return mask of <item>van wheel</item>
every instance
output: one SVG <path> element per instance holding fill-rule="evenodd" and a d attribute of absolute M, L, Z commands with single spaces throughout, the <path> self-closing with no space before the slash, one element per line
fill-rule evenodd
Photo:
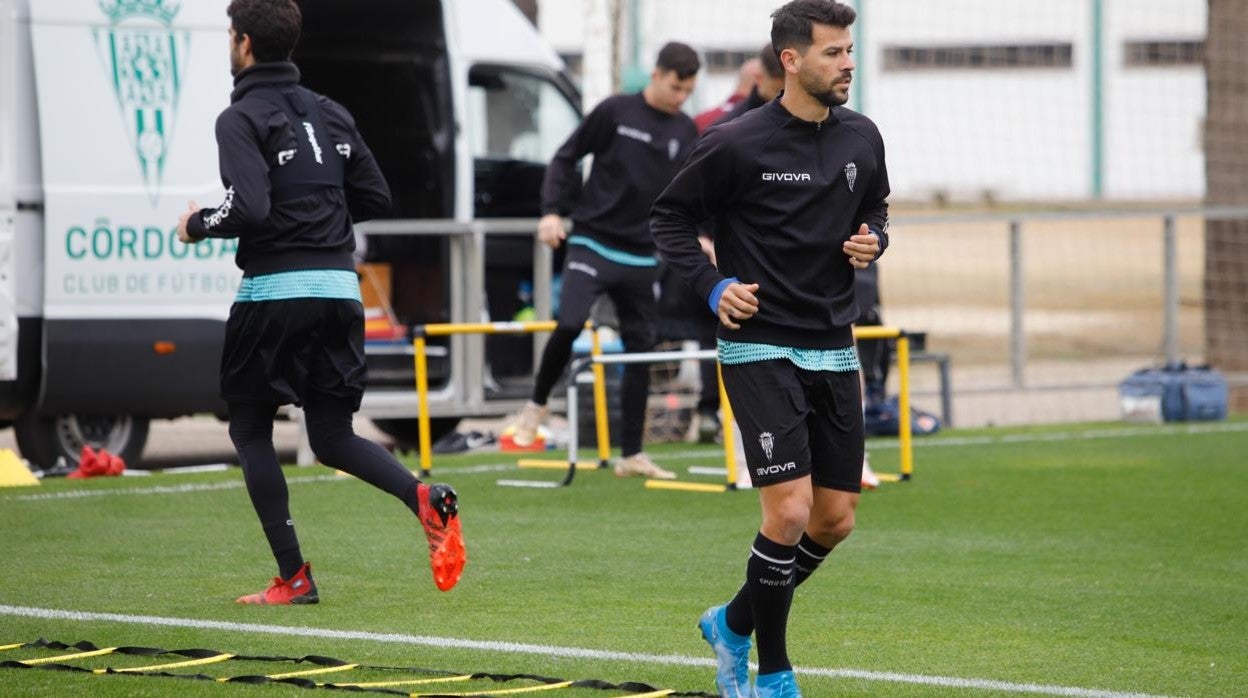
<path fill-rule="evenodd" d="M 398 448 L 418 450 L 419 446 L 419 428 L 417 419 L 372 419 L 374 425 L 382 432 L 394 439 Z M 455 430 L 461 419 L 457 417 L 430 418 L 431 444 Z"/>
<path fill-rule="evenodd" d="M 76 467 L 84 444 L 96 449 L 103 448 L 121 457 L 131 469 L 139 464 L 149 431 L 148 418 L 125 415 L 37 415 L 33 411 L 22 414 L 15 422 L 15 435 L 20 451 L 25 458 L 45 469 L 52 468 L 62 456 L 70 467 Z"/>

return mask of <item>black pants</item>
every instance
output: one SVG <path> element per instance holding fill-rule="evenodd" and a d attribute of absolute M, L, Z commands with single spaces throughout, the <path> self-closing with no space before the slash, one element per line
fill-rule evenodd
<path fill-rule="evenodd" d="M 656 340 L 657 304 L 654 292 L 656 273 L 655 267 L 631 266 L 610 261 L 584 246 L 572 245 L 568 247 L 563 274 L 558 325 L 544 348 L 532 398 L 536 404 L 545 404 L 553 387 L 566 368 L 573 344 L 589 316 L 594 302 L 605 293 L 615 304 L 620 323 L 620 333 L 626 352 L 642 352 L 652 350 Z M 641 452 L 649 387 L 650 366 L 643 364 L 627 364 L 624 372 L 621 401 L 623 414 L 622 455 L 627 456 Z"/>
<path fill-rule="evenodd" d="M 303 405 L 309 442 L 318 459 L 325 465 L 347 472 L 403 501 L 414 513 L 417 509 L 416 478 L 384 448 L 353 433 L 352 418 L 359 405 L 366 378 L 363 348 L 363 313 L 358 300 L 304 298 L 234 304 L 228 324 L 222 363 L 222 391 L 230 410 L 229 432 L 243 468 L 248 492 L 283 577 L 290 577 L 303 562 L 289 507 L 288 488 L 272 442 L 273 420 L 280 405 L 293 403 Z"/>

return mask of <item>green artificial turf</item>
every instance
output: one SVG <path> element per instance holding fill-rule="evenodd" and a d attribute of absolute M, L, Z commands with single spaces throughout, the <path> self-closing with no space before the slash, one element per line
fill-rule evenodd
<path fill-rule="evenodd" d="M 288 468 L 292 511 L 323 602 L 310 607 L 239 607 L 233 597 L 262 589 L 275 570 L 238 472 L 45 482 L 40 487 L 0 489 L 0 645 L 48 639 L 171 649 L 204 648 L 245 655 L 321 655 L 372 665 L 462 672 L 529 673 L 555 678 L 642 682 L 681 691 L 714 691 L 713 671 L 694 623 L 705 607 L 726 601 L 740 584 L 758 517 L 757 497 L 750 491 L 710 494 L 655 492 L 600 471 L 580 472 L 570 488 L 548 490 L 499 487 L 498 478 L 559 479 L 559 472 L 514 470 L 515 455 L 438 456 L 434 475 L 459 489 L 470 561 L 459 586 L 445 594 L 433 587 L 421 532 L 404 506 L 362 483 L 321 468 Z M 790 623 L 789 649 L 805 695 L 986 695 L 1067 690 L 1202 696 L 1245 694 L 1248 685 L 1248 421 L 1196 427 L 1098 425 L 949 432 L 921 440 L 915 449 L 915 478 L 863 494 L 856 532 L 797 593 Z M 179 695 L 247 696 L 290 695 L 302 689 L 0 667 L 0 694 Z M 723 462 L 713 447 L 671 444 L 652 448 L 658 462 L 677 471 Z M 219 677 L 298 670 L 289 664 L 233 661 L 173 671 Z M 130 618 L 84 620 L 62 611 L 243 624 L 235 626 L 183 627 Z M 118 668 L 178 660 L 109 655 L 74 662 L 76 666 Z M 895 471 L 898 452 L 894 442 L 871 443 L 872 466 Z M 362 681 L 415 676 L 372 670 L 317 677 L 322 681 Z M 533 685 L 522 681 L 405 690 L 485 691 Z M 0 661 L 52 656 L 48 649 L 0 650 Z M 537 696 L 618 696 L 626 693 L 562 688 Z M 29 608 L 58 613 L 31 618 Z"/>

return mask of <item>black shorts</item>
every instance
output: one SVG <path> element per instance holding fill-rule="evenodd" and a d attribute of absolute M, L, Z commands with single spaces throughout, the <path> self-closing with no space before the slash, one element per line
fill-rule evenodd
<path fill-rule="evenodd" d="M 810 475 L 815 486 L 850 492 L 860 492 L 864 447 L 864 430 L 858 371 L 807 371 L 783 359 L 723 365 L 723 381 L 740 431 L 752 484 L 761 487 Z"/>
<path fill-rule="evenodd" d="M 358 409 L 367 380 L 367 370 L 364 351 L 364 313 L 360 301 L 340 299 L 299 298 L 295 299 L 234 303 L 227 324 L 221 364 L 221 394 L 225 400 L 279 405 L 288 404 L 302 405 L 309 390 L 348 400 Z"/>

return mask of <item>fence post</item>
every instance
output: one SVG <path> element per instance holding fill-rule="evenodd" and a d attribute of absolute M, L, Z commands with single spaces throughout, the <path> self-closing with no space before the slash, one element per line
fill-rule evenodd
<path fill-rule="evenodd" d="M 1164 284 L 1163 316 L 1164 320 L 1164 350 L 1167 363 L 1176 363 L 1179 359 L 1179 291 L 1176 222 L 1173 214 L 1164 215 L 1163 236 Z"/>
<path fill-rule="evenodd" d="M 1009 224 L 1010 236 L 1009 240 L 1010 260 L 1011 304 L 1010 327 L 1010 352 L 1013 386 L 1017 388 L 1025 387 L 1026 350 L 1024 320 L 1025 308 L 1025 285 L 1021 229 L 1021 221 L 1014 219 Z"/>

